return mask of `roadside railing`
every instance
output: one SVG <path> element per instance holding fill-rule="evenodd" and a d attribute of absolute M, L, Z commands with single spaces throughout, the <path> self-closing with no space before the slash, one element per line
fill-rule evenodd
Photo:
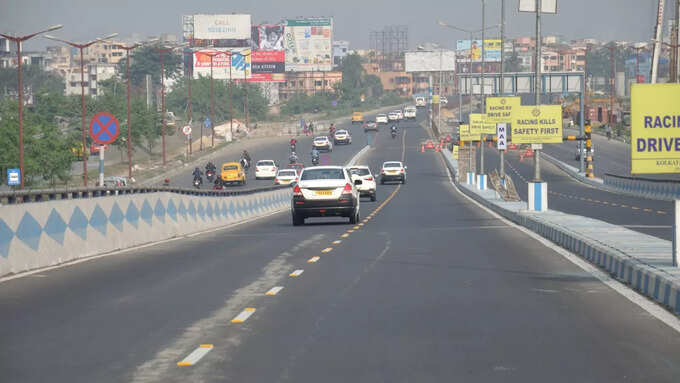
<path fill-rule="evenodd" d="M 291 187 L 286 185 L 274 185 L 272 186 L 262 187 L 250 189 L 230 190 L 223 190 L 183 188 L 164 186 L 116 187 L 112 188 L 100 187 L 33 190 L 13 191 L 8 191 L 0 192 L 0 205 L 10 205 L 26 203 L 33 203 L 60 200 L 67 200 L 84 199 L 104 197 L 140 194 L 162 192 L 166 192 L 184 195 L 201 196 L 220 196 L 225 197 L 243 195 L 247 195 L 256 193 L 288 188 Z"/>

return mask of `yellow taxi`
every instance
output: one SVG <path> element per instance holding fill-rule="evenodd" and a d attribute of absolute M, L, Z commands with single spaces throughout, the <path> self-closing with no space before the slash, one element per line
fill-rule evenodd
<path fill-rule="evenodd" d="M 352 121 L 351 119 L 352 124 L 357 123 L 362 123 L 364 122 L 363 113 L 359 112 L 353 112 L 352 117 Z"/>
<path fill-rule="evenodd" d="M 221 173 L 220 177 L 223 184 L 236 183 L 243 185 L 247 184 L 246 183 L 246 176 L 245 172 L 243 168 L 239 162 L 229 162 L 223 164 L 221 168 Z"/>

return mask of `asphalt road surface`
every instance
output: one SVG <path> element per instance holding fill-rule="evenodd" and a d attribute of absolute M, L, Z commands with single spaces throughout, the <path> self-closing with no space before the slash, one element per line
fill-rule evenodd
<path fill-rule="evenodd" d="M 676 382 L 680 374 L 680 338 L 676 332 L 552 250 L 476 206 L 453 189 L 438 153 L 419 153 L 419 144 L 426 132 L 415 124 L 406 124 L 398 139 L 391 139 L 387 131 L 379 132 L 375 147 L 361 161 L 376 169 L 382 161 L 406 158 L 408 184 L 378 186 L 378 201 L 361 200 L 362 218 L 372 217 L 356 228 L 339 219 L 315 219 L 300 227 L 292 227 L 290 213 L 286 212 L 227 229 L 177 240 L 0 283 L 0 380 L 7 382 L 568 382 Z M 177 365 L 191 354 L 204 355 L 189 366 Z M 273 287 L 282 287 L 275 296 L 264 295 Z M 304 271 L 296 277 L 289 276 L 296 270 Z"/>

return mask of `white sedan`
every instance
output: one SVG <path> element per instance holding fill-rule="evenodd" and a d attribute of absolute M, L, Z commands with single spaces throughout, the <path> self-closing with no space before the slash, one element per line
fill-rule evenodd
<path fill-rule="evenodd" d="M 346 130 L 337 130 L 334 135 L 334 142 L 336 145 L 341 144 L 350 144 L 352 143 L 352 139 L 350 133 Z"/>
<path fill-rule="evenodd" d="M 256 179 L 271 179 L 276 177 L 278 170 L 278 168 L 273 160 L 261 160 L 256 163 L 255 174 Z"/>
<path fill-rule="evenodd" d="M 274 179 L 274 183 L 277 185 L 288 185 L 298 180 L 298 172 L 294 169 L 283 169 L 279 170 Z"/>
<path fill-rule="evenodd" d="M 320 136 L 313 139 L 313 147 L 320 151 L 325 151 L 332 152 L 333 146 L 330 140 L 327 136 Z"/>
<path fill-rule="evenodd" d="M 390 181 L 399 181 L 403 184 L 407 183 L 406 182 L 406 171 L 407 167 L 402 164 L 404 163 L 397 161 L 389 161 L 382 164 L 380 184 Z"/>
<path fill-rule="evenodd" d="M 309 217 L 348 217 L 351 224 L 357 224 L 360 219 L 360 201 L 358 188 L 363 182 L 359 179 L 353 180 L 346 168 L 338 166 L 318 166 L 304 169 L 298 182 L 293 189 L 293 197 L 291 202 L 292 224 L 296 226 L 304 224 L 305 219 Z"/>
<path fill-rule="evenodd" d="M 349 170 L 353 180 L 362 179 L 362 184 L 356 187 L 359 191 L 361 196 L 369 196 L 372 201 L 376 201 L 376 183 L 375 178 L 372 174 L 368 166 L 354 166 L 349 168 Z"/>
<path fill-rule="evenodd" d="M 388 116 L 385 114 L 378 114 L 376 117 L 376 123 L 382 123 L 387 124 L 388 122 Z"/>

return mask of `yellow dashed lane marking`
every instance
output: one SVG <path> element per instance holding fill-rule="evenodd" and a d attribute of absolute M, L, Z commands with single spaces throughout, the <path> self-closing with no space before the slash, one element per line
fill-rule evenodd
<path fill-rule="evenodd" d="M 305 270 L 300 269 L 296 270 L 288 275 L 291 277 L 297 277 L 301 275 L 304 271 Z"/>
<path fill-rule="evenodd" d="M 352 227 L 354 228 L 352 229 L 357 230 L 361 227 L 357 225 L 357 226 Z"/>
<path fill-rule="evenodd" d="M 342 242 L 341 240 L 338 240 L 331 242 L 336 245 L 340 244 Z"/>
<path fill-rule="evenodd" d="M 215 347 L 211 344 L 202 344 L 181 361 L 176 364 L 179 366 L 192 366 L 202 359 L 202 358 Z"/>
<path fill-rule="evenodd" d="M 321 258 L 317 256 L 315 256 L 311 258 L 306 262 L 311 263 L 315 263 Z"/>
<path fill-rule="evenodd" d="M 346 238 L 349 237 L 349 234 L 347 233 L 341 235 L 342 238 Z"/>
<path fill-rule="evenodd" d="M 324 249 L 323 248 L 322 253 L 327 253 L 333 250 L 333 248 L 329 247 Z"/>
<path fill-rule="evenodd" d="M 247 308 L 246 308 L 230 322 L 234 323 L 242 323 L 246 321 L 255 311 L 257 309 L 251 307 Z"/>
<path fill-rule="evenodd" d="M 284 287 L 282 286 L 277 286 L 275 287 L 274 287 L 265 293 L 265 295 L 270 296 L 274 296 L 278 294 Z"/>
<path fill-rule="evenodd" d="M 662 211 L 660 210 L 656 212 L 659 214 L 667 214 L 667 212 L 666 211 Z"/>

